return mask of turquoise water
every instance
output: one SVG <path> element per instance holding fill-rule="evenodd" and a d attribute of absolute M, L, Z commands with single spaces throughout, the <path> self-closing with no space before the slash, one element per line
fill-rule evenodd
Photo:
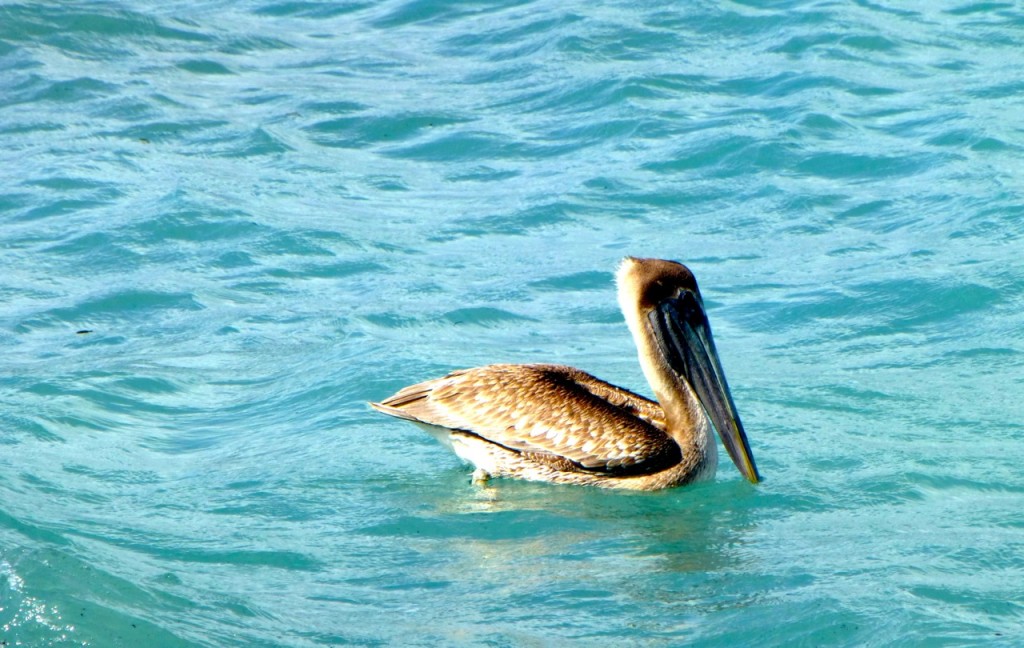
<path fill-rule="evenodd" d="M 1024 13 L 1016 3 L 918 2 L 647 3 L 207 0 L 200 2 L 0 2 L 0 641 L 9 646 L 661 645 L 1016 646 L 1024 643 L 1024 86 L 1021 74 Z M 560 361 L 646 393 L 613 292 L 613 267 L 626 254 L 685 260 L 699 277 L 722 359 L 765 483 L 749 486 L 724 457 L 716 481 L 670 492 L 641 494 L 504 481 L 476 489 L 467 469 L 418 429 L 370 412 L 365 402 L 454 368 L 497 362 Z"/>

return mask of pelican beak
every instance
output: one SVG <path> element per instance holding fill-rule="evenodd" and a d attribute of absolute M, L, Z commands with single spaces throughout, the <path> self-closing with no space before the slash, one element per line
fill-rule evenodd
<path fill-rule="evenodd" d="M 653 330 L 664 357 L 674 372 L 690 384 L 712 422 L 732 460 L 742 474 L 752 483 L 757 483 L 760 479 L 744 430 L 738 415 L 719 360 L 701 298 L 697 292 L 683 289 L 678 296 L 662 300 L 648 315 Z"/>

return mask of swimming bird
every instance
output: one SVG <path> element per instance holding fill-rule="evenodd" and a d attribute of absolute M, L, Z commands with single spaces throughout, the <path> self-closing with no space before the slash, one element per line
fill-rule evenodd
<path fill-rule="evenodd" d="M 712 477 L 717 468 L 717 447 L 710 430 L 714 427 L 739 471 L 753 484 L 761 480 L 722 369 L 694 274 L 684 265 L 674 261 L 626 257 L 617 270 L 618 301 L 637 348 L 641 368 L 658 402 L 601 380 L 579 369 L 555 364 L 497 364 L 455 371 L 445 376 L 403 388 L 394 395 L 370 406 L 381 412 L 420 425 L 474 468 L 474 482 L 500 477 L 635 490 L 658 490 Z"/>

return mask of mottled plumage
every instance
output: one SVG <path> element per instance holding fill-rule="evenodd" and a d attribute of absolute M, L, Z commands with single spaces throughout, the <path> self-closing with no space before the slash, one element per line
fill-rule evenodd
<path fill-rule="evenodd" d="M 680 290 L 696 293 L 696 284 L 686 267 L 673 262 L 628 258 L 619 271 L 620 302 L 638 344 L 641 363 L 662 404 L 600 380 L 587 373 L 571 367 L 547 364 L 514 365 L 501 364 L 457 371 L 443 377 L 406 387 L 385 401 L 370 404 L 381 412 L 420 424 L 487 476 L 506 476 L 537 480 L 647 490 L 678 485 L 713 474 L 717 458 L 714 441 L 708 442 L 710 422 L 696 394 L 675 366 L 661 357 L 667 350 L 658 346 L 660 338 L 679 334 L 661 331 L 662 323 L 648 323 L 648 316 L 666 299 L 678 299 Z M 734 425 L 742 436 L 737 417 Z"/>

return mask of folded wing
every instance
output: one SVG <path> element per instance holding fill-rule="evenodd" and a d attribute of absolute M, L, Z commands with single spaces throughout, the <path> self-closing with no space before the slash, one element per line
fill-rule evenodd
<path fill-rule="evenodd" d="M 645 474 L 665 469 L 681 461 L 680 447 L 664 432 L 664 414 L 657 403 L 605 382 L 574 368 L 557 365 L 491 365 L 454 372 L 444 377 L 406 387 L 390 398 L 372 405 L 383 412 L 405 419 L 471 435 L 538 459 L 562 463 L 566 460 L 578 470 L 621 475 Z"/>

